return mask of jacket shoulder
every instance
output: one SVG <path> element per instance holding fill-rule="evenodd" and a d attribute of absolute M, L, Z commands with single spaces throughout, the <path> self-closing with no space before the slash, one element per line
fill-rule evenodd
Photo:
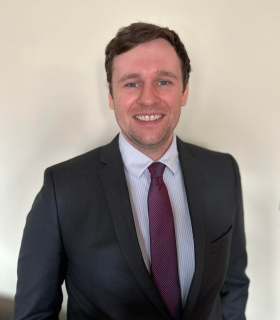
<path fill-rule="evenodd" d="M 120 155 L 118 143 L 118 134 L 111 142 L 106 145 L 98 147 L 90 151 L 75 157 L 68 160 L 54 165 L 49 168 L 54 172 L 69 170 L 77 170 L 81 172 L 89 168 L 99 172 L 104 166 L 107 162 L 108 158 L 109 159 L 114 162 Z"/>
<path fill-rule="evenodd" d="M 185 149 L 190 154 L 193 156 L 204 157 L 224 157 L 228 158 L 229 156 L 232 157 L 230 154 L 221 152 L 219 151 L 210 150 L 210 149 L 196 145 L 186 142 L 185 142 L 178 138 L 178 149 L 181 150 Z"/>
<path fill-rule="evenodd" d="M 54 172 L 60 171 L 71 170 L 77 170 L 88 167 L 88 166 L 93 167 L 99 167 L 100 165 L 100 156 L 104 147 L 105 146 L 101 146 L 97 148 L 80 155 L 77 156 L 62 162 L 54 165 L 49 168 L 50 169 Z"/>
<path fill-rule="evenodd" d="M 180 156 L 181 160 L 189 159 L 185 156 L 187 155 L 195 160 L 195 162 L 200 164 L 204 169 L 214 170 L 216 172 L 224 169 L 232 171 L 233 170 L 235 174 L 239 175 L 239 170 L 237 162 L 231 154 L 215 151 L 199 146 L 190 143 L 184 142 L 178 138 L 178 149 Z"/>

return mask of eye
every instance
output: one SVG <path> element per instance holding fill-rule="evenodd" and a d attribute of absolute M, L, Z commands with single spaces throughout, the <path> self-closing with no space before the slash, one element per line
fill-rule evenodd
<path fill-rule="evenodd" d="M 158 85 L 162 86 L 166 86 L 166 85 L 170 84 L 170 82 L 165 80 L 161 81 L 159 81 Z"/>
<path fill-rule="evenodd" d="M 125 85 L 128 87 L 133 88 L 140 86 L 136 83 L 130 83 Z"/>

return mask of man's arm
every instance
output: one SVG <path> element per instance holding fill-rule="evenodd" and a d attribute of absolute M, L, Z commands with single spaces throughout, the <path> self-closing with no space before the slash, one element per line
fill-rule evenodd
<path fill-rule="evenodd" d="M 36 198 L 27 219 L 21 246 L 18 264 L 18 277 L 17 290 L 15 298 L 15 309 L 14 320 L 26 319 L 34 319 L 38 320 L 43 319 L 58 319 L 58 315 L 61 308 L 62 298 L 61 284 L 63 283 L 65 274 L 65 255 L 60 232 L 59 219 L 57 211 L 56 198 L 52 177 L 51 169 L 45 170 L 44 184 Z"/>
<path fill-rule="evenodd" d="M 226 275 L 225 280 L 220 292 L 222 306 L 223 320 L 245 320 L 245 311 L 248 293 L 249 280 L 245 273 L 247 263 L 246 242 L 244 228 L 244 222 L 243 207 L 240 175 L 236 161 L 231 157 L 235 173 L 236 181 L 236 214 L 233 229 L 230 255 L 228 269 Z"/>

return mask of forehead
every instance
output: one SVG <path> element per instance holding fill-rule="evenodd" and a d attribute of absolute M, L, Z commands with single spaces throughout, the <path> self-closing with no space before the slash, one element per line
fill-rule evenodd
<path fill-rule="evenodd" d="M 139 45 L 128 51 L 115 57 L 113 61 L 113 78 L 117 78 L 122 75 L 126 73 L 137 73 L 144 74 L 148 73 L 157 72 L 160 70 L 170 71 L 176 74 L 181 79 L 181 63 L 179 58 L 176 52 L 172 46 L 169 42 L 161 38 L 160 38 Z"/>

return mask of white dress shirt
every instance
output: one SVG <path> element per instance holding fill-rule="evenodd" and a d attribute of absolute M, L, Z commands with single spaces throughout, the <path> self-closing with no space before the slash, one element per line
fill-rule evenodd
<path fill-rule="evenodd" d="M 164 163 L 166 166 L 163 177 L 165 183 L 168 191 L 173 212 L 176 237 L 178 266 L 179 277 L 181 290 L 182 304 L 185 304 L 194 273 L 195 268 L 194 247 L 192 228 L 183 176 L 178 156 L 176 136 L 174 134 L 172 142 L 169 148 L 166 152 L 158 161 Z M 148 168 L 153 160 L 136 149 L 123 137 L 122 133 L 119 134 L 119 146 L 123 161 L 125 173 L 137 235 L 140 247 L 145 264 L 149 272 L 151 263 L 149 226 L 148 205 L 148 193 L 151 179 Z"/>

